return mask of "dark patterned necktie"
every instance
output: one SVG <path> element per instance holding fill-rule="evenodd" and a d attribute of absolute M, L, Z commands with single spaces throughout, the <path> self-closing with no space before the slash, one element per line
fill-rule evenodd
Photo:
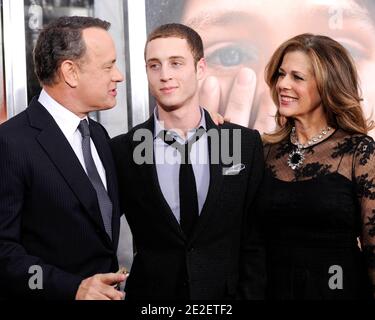
<path fill-rule="evenodd" d="M 192 165 L 190 159 L 190 153 L 192 146 L 205 132 L 205 128 L 200 127 L 187 143 L 181 144 L 175 140 L 171 134 L 166 131 L 161 131 L 158 136 L 167 144 L 178 150 L 181 156 L 181 163 L 179 173 L 179 188 L 180 210 L 180 224 L 183 231 L 187 237 L 190 237 L 199 214 L 198 200 L 197 193 L 196 182 Z"/>
<path fill-rule="evenodd" d="M 112 208 L 113 208 L 111 199 L 110 199 L 102 181 L 99 174 L 91 153 L 90 136 L 90 131 L 89 126 L 87 120 L 81 120 L 78 128 L 82 136 L 82 148 L 84 161 L 89 179 L 91 182 L 96 192 L 99 206 L 101 213 L 102 218 L 105 229 L 110 238 L 112 239 Z"/>

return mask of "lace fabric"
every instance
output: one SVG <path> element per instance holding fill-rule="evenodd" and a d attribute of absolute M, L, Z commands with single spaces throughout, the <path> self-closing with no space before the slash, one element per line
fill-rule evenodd
<path fill-rule="evenodd" d="M 275 144 L 265 146 L 266 173 L 264 187 L 264 192 L 260 199 L 264 217 L 264 223 L 269 233 L 269 245 L 272 251 L 284 243 L 294 246 L 298 243 L 306 247 L 308 243 L 315 247 L 315 258 L 324 260 L 323 256 L 327 256 L 328 247 L 335 247 L 328 253 L 334 257 L 327 258 L 327 268 L 329 262 L 341 261 L 347 270 L 360 270 L 361 266 L 354 259 L 364 259 L 375 297 L 375 143 L 371 137 L 359 134 L 351 135 L 339 129 L 330 136 L 317 144 L 305 149 L 303 165 L 294 170 L 288 166 L 288 155 L 297 147 L 288 140 Z M 336 249 L 345 243 L 346 239 L 354 239 L 359 237 L 361 250 L 360 255 L 344 253 L 335 260 Z M 293 268 L 304 263 L 310 257 L 304 257 L 299 250 L 299 262 L 294 261 Z M 269 259 L 275 263 L 282 263 L 286 256 L 277 260 L 274 256 Z M 304 274 L 314 273 L 305 264 Z M 287 253 L 287 259 L 295 259 L 292 253 Z M 306 255 L 312 254 L 305 251 Z"/>

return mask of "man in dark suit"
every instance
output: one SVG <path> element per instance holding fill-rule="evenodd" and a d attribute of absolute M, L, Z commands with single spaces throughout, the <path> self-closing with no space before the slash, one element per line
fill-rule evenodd
<path fill-rule="evenodd" d="M 263 167 L 262 143 L 258 132 L 228 123 L 216 127 L 207 112 L 200 108 L 198 98 L 198 83 L 203 77 L 206 67 L 203 52 L 202 40 L 194 30 L 179 24 L 167 24 L 158 28 L 149 35 L 145 50 L 146 68 L 151 92 L 157 103 L 155 111 L 149 120 L 133 129 L 125 135 L 114 138 L 111 143 L 118 174 L 121 206 L 125 213 L 133 234 L 136 249 L 136 253 L 126 287 L 127 299 L 228 299 L 240 296 L 247 298 L 262 298 L 262 267 L 256 275 L 246 268 L 246 261 L 258 258 L 261 267 L 261 254 L 249 239 L 252 217 L 251 206 L 262 177 Z"/>
<path fill-rule="evenodd" d="M 0 127 L 0 295 L 4 298 L 59 299 L 122 299 L 124 294 L 114 288 L 115 284 L 124 280 L 125 276 L 114 273 L 119 269 L 116 254 L 119 235 L 120 212 L 118 202 L 118 191 L 113 160 L 108 142 L 109 136 L 100 124 L 88 118 L 89 112 L 113 108 L 116 103 L 116 85 L 124 79 L 116 66 L 116 55 L 114 43 L 108 32 L 110 24 L 99 19 L 80 17 L 62 17 L 51 23 L 41 33 L 36 46 L 34 57 L 37 75 L 43 87 L 40 97 L 34 97 L 27 109 Z"/>

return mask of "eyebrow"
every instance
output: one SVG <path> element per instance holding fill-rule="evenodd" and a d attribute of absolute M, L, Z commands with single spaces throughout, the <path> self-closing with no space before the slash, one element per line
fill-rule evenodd
<path fill-rule="evenodd" d="M 171 56 L 167 58 L 169 59 L 167 60 L 177 59 L 181 59 L 185 60 L 185 57 L 181 56 Z M 161 60 L 157 58 L 151 58 L 147 60 L 147 63 L 152 62 L 158 62 Z"/>
<path fill-rule="evenodd" d="M 146 61 L 147 63 L 152 62 L 157 62 L 160 60 L 156 58 L 151 58 Z"/>
<path fill-rule="evenodd" d="M 193 28 L 202 28 L 210 26 L 224 26 L 236 23 L 244 23 L 251 21 L 261 20 L 259 15 L 251 13 L 245 13 L 241 11 L 232 10 L 230 11 L 219 10 L 214 12 L 207 11 L 203 11 L 194 17 L 186 21 L 185 24 Z M 366 27 L 368 29 L 374 30 L 375 28 L 368 9 L 360 7 L 359 5 L 353 2 L 338 6 L 344 10 L 344 14 L 347 18 L 356 20 L 362 27 Z M 329 16 L 329 9 L 334 6 L 328 3 L 326 4 L 323 3 L 317 4 L 310 1 L 310 14 L 316 14 L 320 16 Z"/>
<path fill-rule="evenodd" d="M 339 5 L 336 7 L 332 5 L 326 4 L 322 4 L 316 5 L 311 8 L 312 11 L 317 11 L 321 13 L 324 12 L 329 12 L 329 8 L 334 8 L 341 9 L 346 12 L 349 16 L 362 19 L 366 17 L 369 12 L 365 9 L 361 7 L 357 4 L 353 2 L 349 3 L 351 4 L 345 4 Z"/>
<path fill-rule="evenodd" d="M 246 13 L 239 11 L 224 11 L 220 10 L 213 13 L 208 11 L 201 12 L 196 16 L 186 21 L 186 24 L 194 28 L 203 28 L 209 26 L 216 26 L 229 25 L 234 23 L 238 23 L 247 22 L 251 19 L 254 20 L 259 20 L 259 17 L 252 14 Z"/>
<path fill-rule="evenodd" d="M 314 5 L 314 1 L 310 1 L 312 6 L 311 10 L 311 14 L 315 14 L 323 16 L 330 16 L 329 10 L 330 8 L 343 9 L 343 19 L 352 19 L 356 21 L 360 26 L 366 29 L 373 30 L 375 29 L 374 23 L 372 18 L 370 17 L 371 13 L 367 8 L 362 7 L 358 4 L 353 1 L 347 2 L 340 5 L 335 6 L 332 4 L 326 3 L 328 4 L 322 4 L 324 3 Z M 330 14 L 333 15 L 334 13 Z"/>
<path fill-rule="evenodd" d="M 105 62 L 105 64 L 115 64 L 117 61 L 117 59 L 115 59 Z"/>
<path fill-rule="evenodd" d="M 168 58 L 169 60 L 172 59 L 185 59 L 185 57 L 181 56 L 172 56 Z"/>
<path fill-rule="evenodd" d="M 308 76 L 309 75 L 305 73 L 300 71 L 294 70 L 292 70 L 291 73 L 294 74 L 299 74 L 304 76 Z M 280 66 L 278 70 L 286 73 L 286 71 L 281 67 Z"/>

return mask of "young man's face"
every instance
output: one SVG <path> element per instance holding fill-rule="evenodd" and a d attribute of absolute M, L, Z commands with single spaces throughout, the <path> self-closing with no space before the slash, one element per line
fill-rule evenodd
<path fill-rule="evenodd" d="M 117 87 L 117 83 L 123 81 L 123 76 L 118 69 L 116 65 L 116 52 L 114 43 L 108 32 L 99 28 L 88 28 L 83 31 L 83 38 L 86 44 L 87 50 L 85 55 L 78 69 L 78 86 L 76 91 L 77 99 L 85 112 L 95 111 L 109 109 L 116 105 Z"/>
<path fill-rule="evenodd" d="M 155 98 L 158 105 L 166 111 L 172 111 L 183 107 L 187 105 L 194 104 L 199 105 L 198 96 L 198 82 L 203 76 L 205 63 L 203 58 L 196 64 L 195 64 L 192 52 L 186 40 L 174 37 L 167 38 L 158 38 L 151 41 L 147 44 L 146 51 L 146 69 L 151 93 Z"/>
<path fill-rule="evenodd" d="M 371 16 L 375 16 L 375 12 L 360 6 L 353 0 L 282 0 L 207 0 L 203 1 L 193 0 L 186 0 L 182 22 L 192 27 L 199 33 L 203 40 L 207 65 L 207 76 L 213 75 L 220 81 L 221 91 L 220 112 L 224 114 L 237 76 L 242 69 L 246 67 L 254 70 L 257 76 L 256 92 L 254 101 L 245 103 L 251 110 L 249 125 L 263 131 L 271 131 L 275 126 L 274 116 L 276 108 L 271 99 L 268 88 L 264 80 L 264 69 L 272 54 L 281 43 L 298 34 L 307 32 L 326 35 L 338 41 L 346 47 L 352 55 L 356 63 L 361 80 L 361 84 L 363 91 L 365 115 L 375 117 L 375 86 L 373 86 L 375 70 L 375 31 Z"/>

